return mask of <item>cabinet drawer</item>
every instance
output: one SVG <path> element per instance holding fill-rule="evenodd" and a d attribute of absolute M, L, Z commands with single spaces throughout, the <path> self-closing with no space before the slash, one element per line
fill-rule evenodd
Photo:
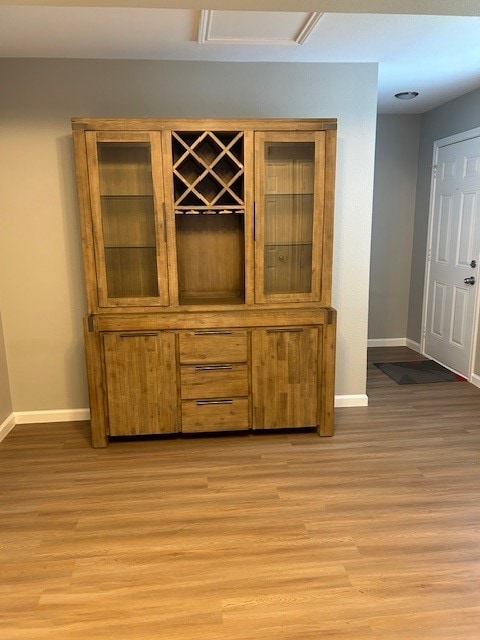
<path fill-rule="evenodd" d="M 205 365 L 185 365 L 181 367 L 181 399 L 213 398 L 228 398 L 236 396 L 248 396 L 248 385 L 247 364 L 207 364 Z"/>
<path fill-rule="evenodd" d="M 192 363 L 196 364 L 209 363 L 222 363 L 243 362 L 247 362 L 247 332 L 244 330 L 197 330 L 199 331 L 182 332 L 179 337 L 179 350 L 181 363 Z"/>
<path fill-rule="evenodd" d="M 184 400 L 182 403 L 182 432 L 197 432 L 220 431 L 245 430 L 249 428 L 248 407 L 248 398 L 230 398 L 226 399 Z"/>

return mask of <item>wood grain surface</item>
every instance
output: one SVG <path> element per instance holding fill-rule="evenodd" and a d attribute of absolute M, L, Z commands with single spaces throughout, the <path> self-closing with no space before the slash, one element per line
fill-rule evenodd
<path fill-rule="evenodd" d="M 480 636 L 480 390 L 464 382 L 400 386 L 369 364 L 369 407 L 336 410 L 336 436 L 321 439 L 314 431 L 242 435 L 114 441 L 107 449 L 91 449 L 87 422 L 17 426 L 0 446 L 1 539 L 0 544 L 0 637 L 10 640 L 395 640 L 477 640 Z M 371 350 L 370 362 L 408 360 L 417 356 L 406 348 Z"/>

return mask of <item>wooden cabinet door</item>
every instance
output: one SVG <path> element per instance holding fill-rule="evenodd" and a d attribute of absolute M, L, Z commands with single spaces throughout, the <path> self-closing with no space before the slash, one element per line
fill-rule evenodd
<path fill-rule="evenodd" d="M 252 385 L 253 407 L 253 428 L 262 429 L 297 427 L 318 425 L 319 341 L 319 327 L 286 327 L 281 328 L 253 329 L 252 334 Z"/>
<path fill-rule="evenodd" d="M 118 333 L 106 333 L 103 338 L 104 346 L 108 412 L 109 435 L 114 436 L 171 433 L 176 432 L 177 392 L 175 345 L 175 334 L 168 332 L 120 332 Z"/>
<path fill-rule="evenodd" d="M 88 169 L 98 295 L 99 307 L 165 306 L 169 304 L 165 217 L 165 202 L 163 190 L 161 138 L 159 132 L 86 132 Z"/>
<path fill-rule="evenodd" d="M 317 302 L 329 304 L 322 289 L 325 282 L 329 281 L 329 274 L 323 274 L 329 252 L 324 253 L 325 235 L 325 179 L 326 139 L 324 131 L 311 132 L 257 132 L 255 138 L 255 300 L 259 303 L 290 302 Z"/>

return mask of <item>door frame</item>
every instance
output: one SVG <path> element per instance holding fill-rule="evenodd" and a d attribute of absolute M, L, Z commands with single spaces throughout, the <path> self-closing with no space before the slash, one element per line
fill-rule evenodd
<path fill-rule="evenodd" d="M 480 127 L 472 129 L 443 138 L 434 141 L 431 175 L 427 241 L 425 261 L 425 270 L 422 315 L 421 340 L 421 351 L 422 355 L 426 355 L 425 350 L 426 326 L 428 294 L 428 288 L 430 273 L 430 259 L 432 246 L 433 222 L 433 215 L 435 199 L 436 173 L 439 152 L 441 148 L 475 138 L 479 138 L 479 150 L 480 148 Z M 471 349 L 467 374 L 468 381 L 480 387 L 480 376 L 475 376 L 474 372 L 475 358 L 478 340 L 479 304 L 480 298 L 477 285 L 475 289 L 474 316 L 473 319 Z M 477 278 L 477 282 L 480 287 L 480 278 Z"/>

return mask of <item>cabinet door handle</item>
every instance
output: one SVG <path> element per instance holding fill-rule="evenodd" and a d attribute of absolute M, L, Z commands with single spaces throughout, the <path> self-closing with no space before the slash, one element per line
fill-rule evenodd
<path fill-rule="evenodd" d="M 197 400 L 196 403 L 198 406 L 211 405 L 229 405 L 233 404 L 233 400 L 231 399 L 203 399 L 201 400 Z"/>
<path fill-rule="evenodd" d="M 195 371 L 204 371 L 225 370 L 232 370 L 233 366 L 230 364 L 219 364 L 217 365 L 199 365 L 195 366 Z"/>
<path fill-rule="evenodd" d="M 303 328 L 270 328 L 272 329 L 267 329 L 267 333 L 286 333 L 286 332 L 290 333 L 297 332 L 303 332 Z"/>
<path fill-rule="evenodd" d="M 229 330 L 199 330 L 194 332 L 194 335 L 200 336 L 203 335 L 231 335 L 233 331 Z"/>
<path fill-rule="evenodd" d="M 157 336 L 159 332 L 130 332 L 132 333 L 128 333 L 120 334 L 120 338 L 129 338 L 144 337 L 148 337 Z"/>

